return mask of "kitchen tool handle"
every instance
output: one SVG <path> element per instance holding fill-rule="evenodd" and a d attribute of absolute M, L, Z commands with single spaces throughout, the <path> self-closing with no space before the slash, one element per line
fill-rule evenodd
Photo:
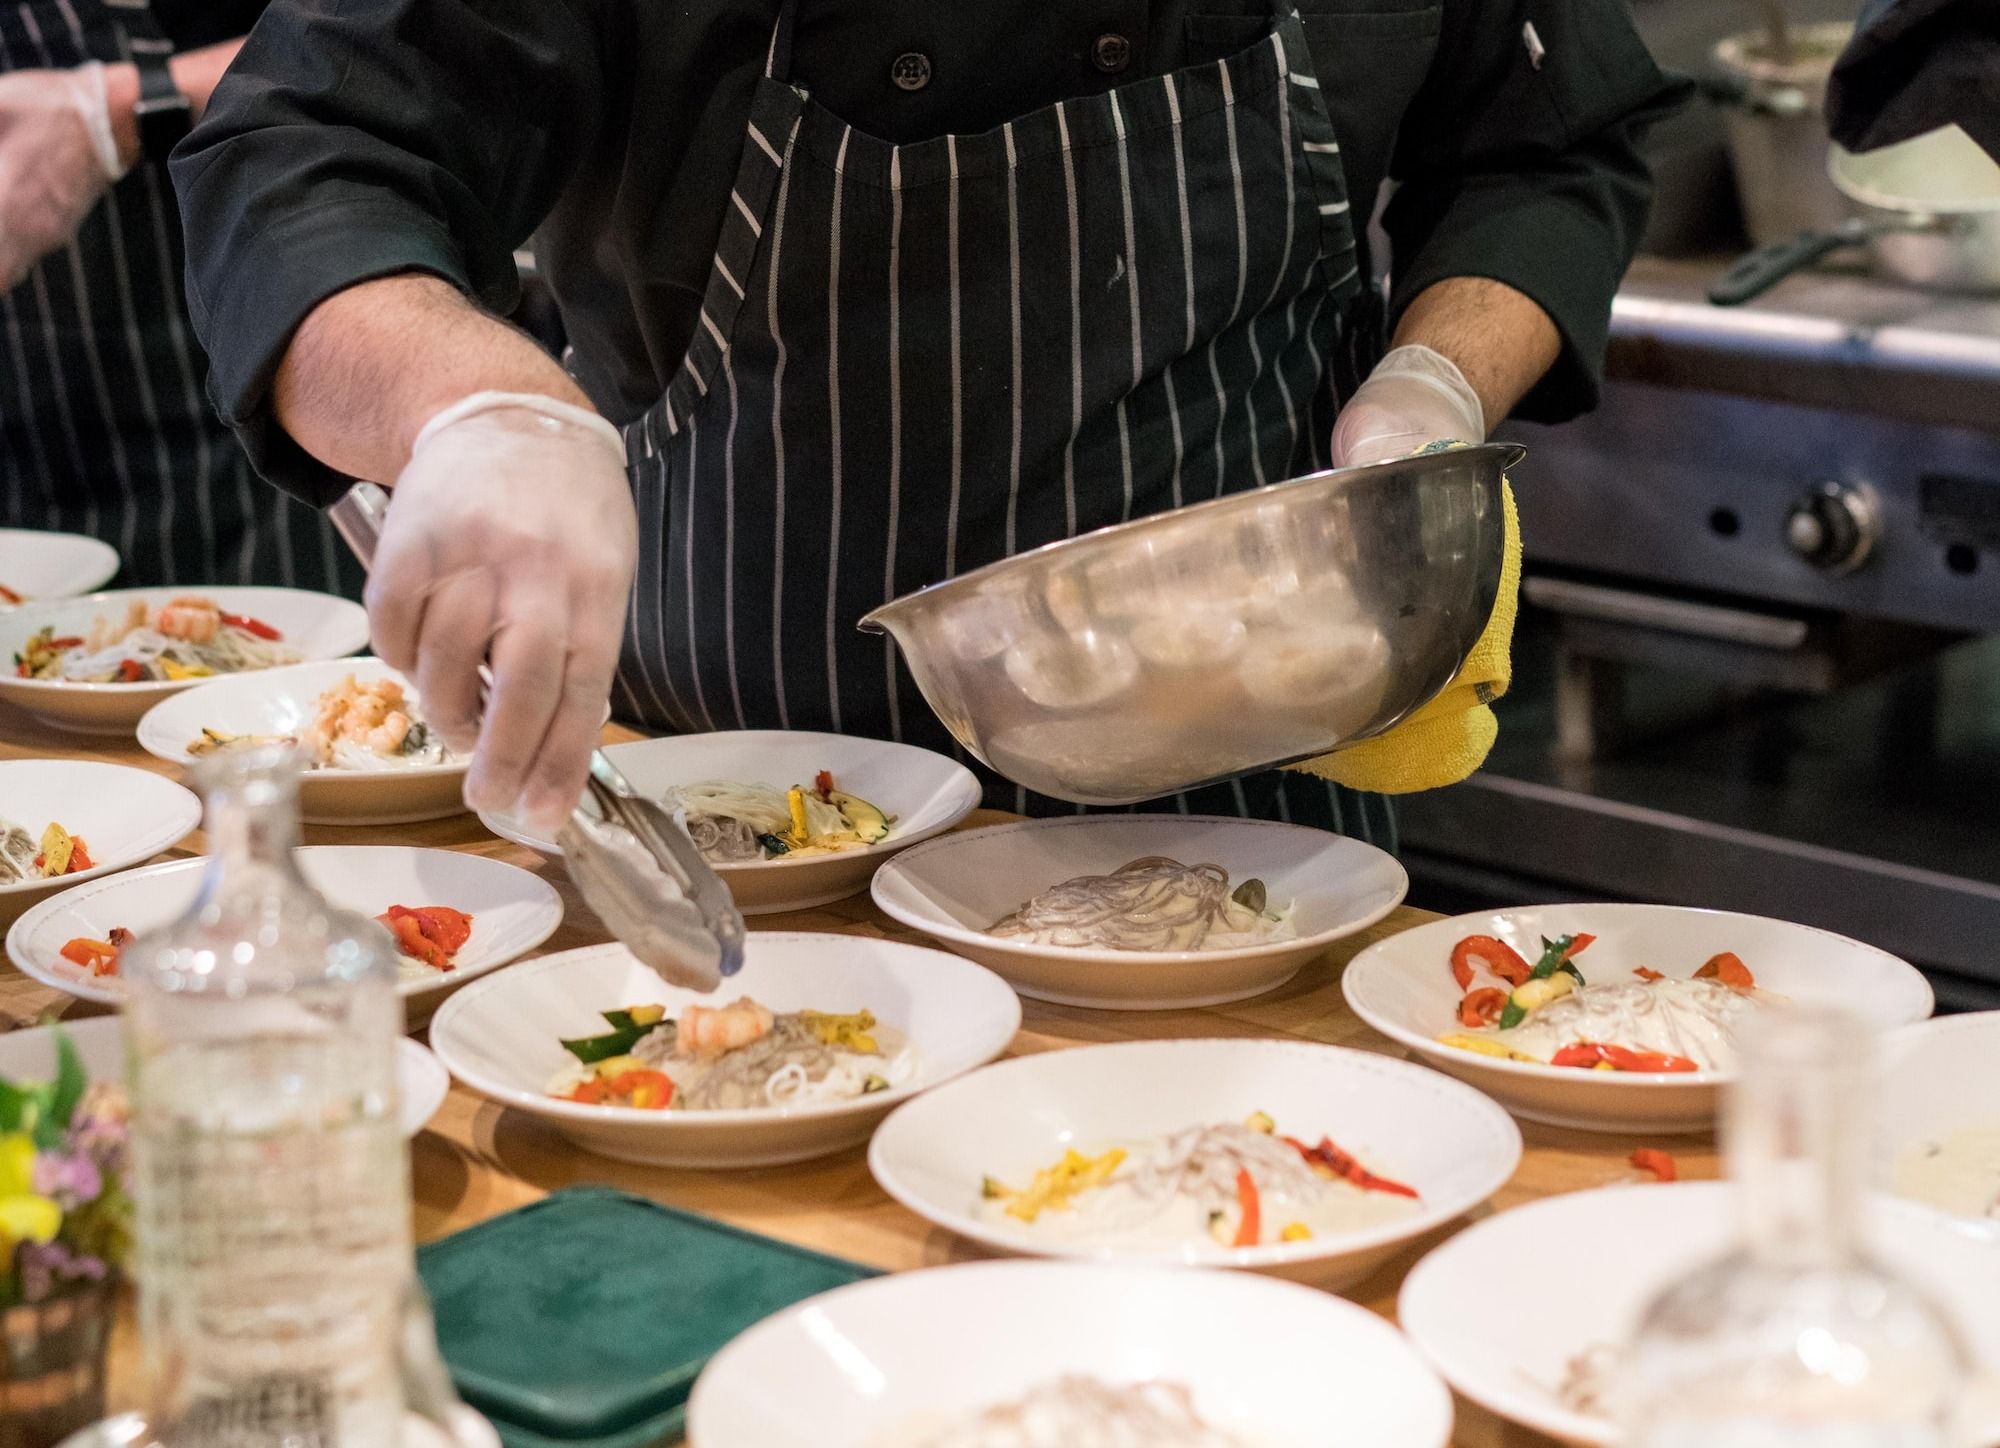
<path fill-rule="evenodd" d="M 1835 252 L 1865 244 L 1875 230 L 1866 221 L 1854 220 L 1828 231 L 1808 231 L 1753 250 L 1734 263 L 1708 290 L 1708 300 L 1716 306 L 1734 306 L 1750 301 L 1794 273 Z"/>

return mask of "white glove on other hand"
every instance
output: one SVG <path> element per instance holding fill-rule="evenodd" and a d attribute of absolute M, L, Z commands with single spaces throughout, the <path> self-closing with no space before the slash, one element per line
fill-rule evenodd
<path fill-rule="evenodd" d="M 547 397 L 483 392 L 444 409 L 422 429 L 394 489 L 365 594 L 377 654 L 415 678 L 427 719 L 453 749 L 476 749 L 464 792 L 473 809 L 515 811 L 535 824 L 552 825 L 567 818 L 581 792 L 616 667 L 628 596 L 636 564 L 637 530 L 619 431 L 597 414 Z M 494 685 L 481 719 L 478 668 L 490 662 Z"/>
<path fill-rule="evenodd" d="M 1338 413 L 1332 435 L 1332 462 L 1335 467 L 1355 466 L 1408 456 L 1438 441 L 1483 442 L 1487 434 L 1481 401 L 1454 362 L 1424 345 L 1404 345 L 1388 352 Z"/>
<path fill-rule="evenodd" d="M 42 257 L 67 243 L 110 185 L 125 173 L 111 129 L 103 65 L 93 62 L 71 70 L 27 70 L 0 75 L 0 293 L 15 288 Z"/>

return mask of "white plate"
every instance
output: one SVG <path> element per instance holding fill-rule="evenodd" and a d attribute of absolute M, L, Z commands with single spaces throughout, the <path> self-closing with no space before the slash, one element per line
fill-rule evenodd
<path fill-rule="evenodd" d="M 887 914 L 996 971 L 1025 996 L 1069 1005 L 1134 1010 L 1192 1008 L 1243 999 L 1278 987 L 1333 942 L 1382 920 L 1404 898 L 1409 879 L 1395 859 L 1376 848 L 1329 832 L 1281 823 L 1207 816 L 1104 815 L 1037 820 L 968 831 L 908 852 L 877 874 L 872 898 Z M 1297 938 L 1233 950 L 1153 953 L 1048 946 L 991 937 L 985 929 L 1043 890 L 1077 876 L 1107 873 L 1149 854 L 1167 856 L 1188 864 L 1211 862 L 1228 870 L 1232 887 L 1250 876 L 1263 879 L 1274 906 L 1290 901 Z"/>
<path fill-rule="evenodd" d="M 1304 1042 L 1269 1040 L 1183 1040 L 1106 1045 L 1041 1053 L 984 1068 L 901 1107 L 878 1130 L 868 1155 L 872 1172 L 889 1196 L 939 1226 L 1000 1251 L 1111 1262 L 1222 1265 L 1269 1271 L 1333 1287 L 1351 1286 L 1402 1245 L 1449 1222 L 1484 1201 L 1512 1177 L 1521 1153 L 1521 1134 L 1503 1110 L 1478 1093 L 1439 1074 L 1380 1054 Z M 991 1222 L 974 1214 L 983 1175 L 1021 1184 L 1072 1147 L 1087 1153 L 1200 1125 L 1241 1121 L 1259 1110 L 1273 1116 L 1280 1132 L 1314 1142 L 1327 1135 L 1376 1171 L 1418 1189 L 1421 1208 L 1408 1216 L 1337 1236 L 1233 1250 L 1204 1240 L 1174 1252 L 1052 1244 L 1025 1224 Z"/>
<path fill-rule="evenodd" d="M 1882 1089 L 1876 1107 L 1885 1186 L 1893 1183 L 1895 1164 L 1912 1149 L 1962 1130 L 2000 1128 L 2000 1011 L 1945 1016 L 1895 1031 L 1886 1045 Z M 1993 1233 L 2000 1244 L 2000 1218 L 1973 1217 Z M 1995 1182 L 1995 1194 L 2000 1197 L 2000 1182 Z"/>
<path fill-rule="evenodd" d="M 456 1078 L 500 1103 L 543 1118 L 579 1146 L 620 1160 L 700 1168 L 760 1166 L 812 1159 L 860 1144 L 889 1110 L 918 1092 L 991 1060 L 1009 1045 L 1020 1023 L 1019 1003 L 1011 991 L 988 972 L 930 949 L 863 937 L 758 931 L 749 935 L 743 969 L 712 996 L 668 986 L 620 945 L 606 945 L 557 954 L 507 970 L 458 994 L 439 1011 L 430 1030 L 431 1045 Z M 573 1062 L 559 1041 L 603 1032 L 600 1010 L 660 1002 L 674 1015 L 686 1004 L 718 1005 L 747 994 L 776 1012 L 808 1008 L 839 1013 L 868 1009 L 883 1023 L 905 1033 L 917 1051 L 917 1074 L 903 1086 L 850 1101 L 813 1103 L 783 1108 L 683 1112 L 583 1105 L 550 1098 L 544 1091 L 551 1077 Z"/>
<path fill-rule="evenodd" d="M 29 603 L 0 616 L 0 656 L 10 658 L 43 626 L 54 625 L 59 635 L 86 634 L 98 618 L 121 618 L 130 600 L 141 599 L 154 608 L 182 596 L 209 598 L 226 611 L 258 618 L 280 631 L 283 644 L 310 660 L 334 658 L 356 652 L 368 642 L 368 625 L 361 605 L 332 595 L 282 588 L 244 587 L 134 589 L 102 593 L 71 599 Z M 151 681 L 140 683 L 81 683 L 17 678 L 10 670 L 0 674 L 0 699 L 56 727 L 94 733 L 127 733 L 150 707 L 168 696 L 198 686 L 203 680 Z"/>
<path fill-rule="evenodd" d="M 885 860 L 900 850 L 952 828 L 978 806 L 981 789 L 971 772 L 941 754 L 897 743 L 831 734 L 782 731 L 734 731 L 657 738 L 608 746 L 605 752 L 640 793 L 657 799 L 670 787 L 717 779 L 784 787 L 809 784 L 818 770 L 830 770 L 838 787 L 876 805 L 892 818 L 889 836 L 872 847 L 830 855 L 714 866 L 744 914 L 764 914 L 823 905 L 859 892 Z M 552 857 L 561 854 L 558 845 L 502 815 L 481 814 L 480 819 L 498 835 Z"/>
<path fill-rule="evenodd" d="M 121 557 L 113 547 L 93 537 L 71 533 L 0 527 L 0 584 L 28 602 L 73 597 L 95 591 L 116 575 Z M 0 596 L 0 613 L 12 607 Z"/>
<path fill-rule="evenodd" d="M 1364 1021 L 1437 1067 L 1483 1090 L 1523 1119 L 1590 1130 L 1671 1133 L 1707 1131 L 1714 1121 L 1725 1072 L 1647 1075 L 1565 1068 L 1486 1057 L 1439 1043 L 1437 1036 L 1457 1030 L 1456 1010 L 1461 997 L 1448 965 L 1453 945 L 1470 934 L 1496 935 L 1532 961 L 1540 955 L 1540 938 L 1587 932 L 1598 938 L 1578 963 L 1590 980 L 1629 979 L 1632 967 L 1644 966 L 1688 977 L 1714 954 L 1733 950 L 1749 967 L 1759 986 L 1798 1002 L 1847 1008 L 1882 1029 L 1924 1019 L 1934 1007 L 1931 988 L 1917 969 L 1884 951 L 1812 927 L 1744 914 L 1639 904 L 1560 904 L 1454 917 L 1399 933 L 1364 950 L 1347 967 L 1341 982 L 1347 1002 Z"/>
<path fill-rule="evenodd" d="M 59 878 L 0 884 L 0 923 L 14 918 L 33 904 L 78 885 L 138 864 L 180 843 L 201 823 L 200 800 L 186 788 L 150 771 L 99 762 L 54 760 L 0 761 L 0 817 L 19 825 L 38 840 L 51 821 L 84 840 L 94 867 Z"/>
<path fill-rule="evenodd" d="M 395 846 L 312 846 L 296 851 L 304 878 L 336 906 L 372 917 L 392 906 L 445 905 L 474 915 L 472 933 L 450 971 L 399 984 L 410 1029 L 421 1024 L 448 993 L 539 946 L 559 926 L 564 909 L 555 890 L 533 873 L 501 861 L 456 851 Z M 24 914 L 7 933 L 6 950 L 15 964 L 32 977 L 82 999 L 114 1005 L 122 1000 L 123 987 L 116 977 L 93 977 L 60 955 L 61 946 L 79 936 L 101 939 L 116 925 L 143 934 L 176 920 L 195 898 L 206 859 L 172 862 L 64 892 Z"/>
<path fill-rule="evenodd" d="M 351 675 L 364 683 L 387 677 L 403 684 L 408 699 L 416 701 L 415 687 L 401 674 L 373 657 L 322 661 L 221 678 L 160 701 L 138 722 L 138 743 L 155 757 L 185 767 L 197 762 L 187 748 L 205 727 L 243 735 L 294 735 L 303 730 L 315 716 L 318 697 Z M 300 779 L 301 816 L 306 823 L 346 825 L 389 825 L 444 818 L 465 812 L 461 786 L 470 760 L 459 757 L 448 763 L 367 770 L 327 769 L 307 771 Z"/>
<path fill-rule="evenodd" d="M 449 1092 L 449 1077 L 434 1055 L 417 1042 L 404 1038 L 397 1041 L 397 1073 L 400 1125 L 405 1138 L 420 1132 Z M 112 1015 L 63 1022 L 60 1029 L 71 1036 L 90 1081 L 125 1080 L 125 1058 L 120 1019 Z M 56 1026 L 45 1026 L 0 1033 L 0 1078 L 16 1082 L 51 1080 L 56 1068 Z"/>
<path fill-rule="evenodd" d="M 1571 1443 L 1606 1444 L 1618 1437 L 1612 1422 L 1567 1408 L 1555 1392 L 1571 1359 L 1596 1345 L 1621 1343 L 1654 1293 L 1727 1249 L 1735 1234 L 1735 1188 L 1725 1182 L 1616 1186 L 1552 1197 L 1490 1216 L 1447 1241 L 1424 1258 L 1404 1281 L 1397 1318 L 1418 1349 L 1462 1395 L 1504 1418 Z M 1989 1377 L 2000 1368 L 2000 1250 L 1943 1217 L 1887 1197 L 1875 1202 L 1874 1247 L 1956 1317 Z M 1968 1441 L 2000 1442 L 2000 1424 L 1980 1415 L 1992 1430 Z"/>
<path fill-rule="evenodd" d="M 1204 1420 L 1261 1448 L 1444 1448 L 1452 1426 L 1450 1394 L 1391 1326 L 1362 1308 L 1306 1287 L 1240 1274 L 1061 1263 L 977 1263 L 901 1274 L 842 1287 L 794 1306 L 743 1333 L 714 1358 L 696 1383 L 689 1406 L 689 1439 L 703 1448 L 874 1448 L 941 1420 L 948 1424 L 1067 1375 L 1082 1374 L 1112 1383 L 1163 1381 L 1185 1385 Z"/>

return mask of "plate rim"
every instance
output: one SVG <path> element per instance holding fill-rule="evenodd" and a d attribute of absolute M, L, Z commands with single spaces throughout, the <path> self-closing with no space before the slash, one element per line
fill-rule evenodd
<path fill-rule="evenodd" d="M 918 844 L 885 861 L 869 885 L 872 903 L 899 923 L 940 940 L 952 941 L 1005 955 L 1086 965 L 1132 966 L 1139 961 L 1160 965 L 1184 966 L 1265 959 L 1305 949 L 1308 959 L 1333 943 L 1376 926 L 1405 902 L 1410 884 L 1407 870 L 1396 857 L 1372 844 L 1333 832 L 1288 822 L 1220 815 L 1186 815 L 1151 812 L 1033 818 L 981 826 Z M 1125 951 L 1096 947 L 1038 945 L 993 936 L 952 923 L 938 922 L 884 898 L 885 876 L 892 882 L 908 878 L 907 865 L 930 853 L 944 851 L 976 837 L 1042 830 L 1115 827 L 1161 821 L 1187 825 L 1208 824 L 1301 833 L 1337 849 L 1350 848 L 1373 855 L 1393 868 L 1398 884 L 1387 903 L 1361 916 L 1313 934 L 1228 950 L 1206 951 Z"/>
<path fill-rule="evenodd" d="M 1494 1198 L 1518 1173 L 1526 1145 L 1517 1121 L 1497 1102 L 1474 1087 L 1421 1064 L 1367 1049 L 1289 1037 L 1226 1037 L 1196 1036 L 1100 1043 L 996 1060 L 926 1093 L 924 1101 L 908 1100 L 891 1112 L 868 1145 L 867 1166 L 877 1185 L 901 1206 L 937 1228 L 1012 1256 L 1041 1260 L 1262 1271 L 1329 1262 L 1418 1239 L 1461 1218 Z M 1467 1109 L 1468 1120 L 1483 1118 L 1483 1128 L 1491 1132 L 1505 1170 L 1483 1192 L 1448 1208 L 1432 1208 L 1341 1237 L 1337 1242 L 1271 1243 L 1193 1259 L 1168 1251 L 1142 1252 L 1110 1246 L 1069 1245 L 1031 1246 L 998 1232 L 967 1229 L 924 1207 L 916 1193 L 893 1186 L 881 1168 L 884 1134 L 892 1130 L 894 1118 L 921 1104 L 924 1109 L 939 1109 L 931 1099 L 981 1073 L 1031 1068 L 1045 1056 L 1140 1051 L 1169 1055 L 1179 1050 L 1219 1047 L 1234 1052 L 1276 1052 L 1339 1060 L 1368 1071 L 1420 1081 Z"/>
<path fill-rule="evenodd" d="M 1470 912 L 1428 921 L 1362 948 L 1342 972 L 1340 984 L 1343 1001 L 1370 1029 L 1427 1058 L 1496 1071 L 1523 1081 L 1581 1084 L 1576 1069 L 1460 1051 L 1402 1025 L 1356 994 L 1366 989 L 1370 975 L 1394 969 L 1395 942 L 1420 931 L 1446 935 L 1446 927 L 1464 928 L 1470 924 L 1528 911 L 1642 909 L 1718 918 L 1753 920 L 1808 932 L 1875 955 L 1903 970 L 1921 992 L 1923 1014 L 1889 1029 L 1921 1024 L 1935 1017 L 1935 991 L 1916 966 L 1882 948 L 1824 928 L 1742 911 L 1637 901 L 1557 902 Z M 1737 1072 L 1715 1070 L 1675 1073 L 1594 1072 L 1583 1078 L 1594 1092 L 1620 1093 L 1678 1087 L 1711 1088 L 1731 1084 Z"/>
<path fill-rule="evenodd" d="M 560 927 L 566 913 L 560 892 L 532 871 L 489 855 L 442 847 L 387 844 L 299 845 L 294 853 L 398 850 L 468 858 L 489 866 L 516 871 L 547 895 L 555 913 L 537 938 L 506 958 L 468 968 L 468 974 L 443 973 L 435 980 L 397 981 L 398 1000 L 424 999 L 448 988 L 454 992 L 521 961 L 528 953 L 539 948 Z M 122 1008 L 125 993 L 56 974 L 50 967 L 33 959 L 25 946 L 32 927 L 38 929 L 78 889 L 94 884 L 109 889 L 110 880 L 87 880 L 34 903 L 8 926 L 2 947 L 6 957 L 16 968 L 43 984 L 81 1000 Z M 118 872 L 117 880 L 205 870 L 210 857 L 202 854 Z"/>
<path fill-rule="evenodd" d="M 833 932 L 757 930 L 750 940 L 853 942 L 858 939 L 900 951 L 917 951 L 951 960 L 957 966 L 989 976 L 997 990 L 996 1001 L 1011 1024 L 997 1046 L 981 1059 L 939 1076 L 928 1075 L 888 1090 L 845 1100 L 810 1102 L 787 1108 L 745 1108 L 679 1113 L 618 1106 L 588 1106 L 506 1086 L 481 1084 L 482 1073 L 462 1069 L 439 1039 L 459 1014 L 497 986 L 505 973 L 543 971 L 632 953 L 617 941 L 571 949 L 516 962 L 472 982 L 443 1002 L 429 1024 L 431 1048 L 456 1081 L 501 1106 L 543 1116 L 558 1123 L 655 1129 L 664 1133 L 717 1134 L 831 1120 L 873 1112 L 885 1114 L 921 1094 L 997 1061 L 1021 1030 L 1020 996 L 998 975 L 975 962 L 933 948 L 880 937 L 860 937 Z"/>
<path fill-rule="evenodd" d="M 169 790 L 174 813 L 149 835 L 142 837 L 147 846 L 139 851 L 100 861 L 87 870 L 54 878 L 0 884 L 0 902 L 38 893 L 45 899 L 96 880 L 146 867 L 143 862 L 180 844 L 202 824 L 203 808 L 200 798 L 177 781 L 155 771 L 131 765 L 91 759 L 55 759 L 43 757 L 0 760 L 0 771 L 9 766 L 39 766 L 60 765 L 142 776 Z M 43 902 L 39 898 L 27 908 L 31 909 Z"/>

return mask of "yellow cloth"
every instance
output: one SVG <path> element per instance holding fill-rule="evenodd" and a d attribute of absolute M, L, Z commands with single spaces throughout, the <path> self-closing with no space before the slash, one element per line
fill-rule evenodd
<path fill-rule="evenodd" d="M 1456 676 L 1440 695 L 1385 734 L 1290 767 L 1356 790 L 1387 794 L 1413 793 L 1461 782 L 1481 766 L 1497 736 L 1497 721 L 1489 705 L 1506 692 L 1511 676 L 1510 643 L 1517 612 L 1522 553 L 1516 504 L 1510 486 L 1503 478 L 1504 551 L 1499 590 L 1490 620 Z"/>

